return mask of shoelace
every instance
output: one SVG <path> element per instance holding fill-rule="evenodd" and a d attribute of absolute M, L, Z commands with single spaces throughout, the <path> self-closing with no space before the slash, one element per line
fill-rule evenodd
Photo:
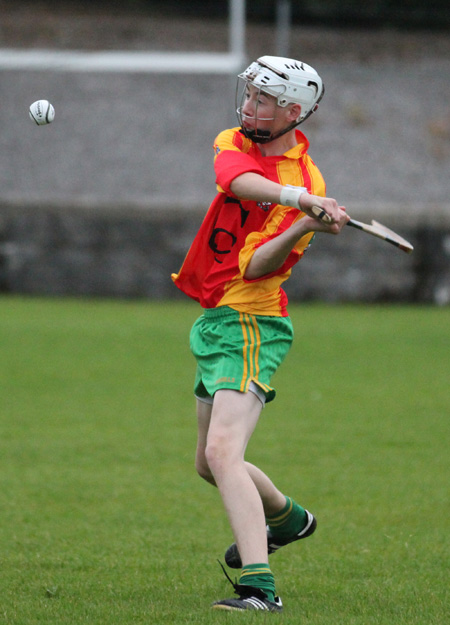
<path fill-rule="evenodd" d="M 222 563 L 218 559 L 218 562 L 222 569 L 225 576 L 230 583 L 233 587 L 235 592 L 239 597 L 243 599 L 253 597 L 257 598 L 263 601 L 268 599 L 265 594 L 261 589 L 247 585 L 238 584 L 236 577 L 234 582 L 233 582 Z"/>

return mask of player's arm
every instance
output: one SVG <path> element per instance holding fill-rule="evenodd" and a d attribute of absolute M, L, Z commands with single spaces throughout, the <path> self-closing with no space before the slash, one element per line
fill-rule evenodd
<path fill-rule="evenodd" d="M 340 218 L 339 207 L 336 201 L 332 198 L 322 197 L 314 195 L 310 195 L 304 188 L 296 187 L 284 186 L 268 179 L 259 174 L 251 172 L 246 172 L 233 179 L 230 185 L 230 189 L 235 196 L 241 199 L 251 200 L 263 202 L 269 202 L 286 206 L 292 206 L 297 208 L 314 218 L 312 211 L 312 206 L 319 206 L 331 217 L 331 223 L 338 222 Z"/>
<path fill-rule="evenodd" d="M 338 220 L 332 224 L 327 224 L 314 218 L 307 216 L 299 220 L 278 236 L 268 241 L 257 248 L 254 253 L 245 271 L 244 278 L 250 280 L 254 280 L 276 271 L 283 265 L 296 244 L 302 237 L 311 232 L 326 232 L 332 234 L 338 234 L 349 219 L 343 207 L 338 207 Z"/>

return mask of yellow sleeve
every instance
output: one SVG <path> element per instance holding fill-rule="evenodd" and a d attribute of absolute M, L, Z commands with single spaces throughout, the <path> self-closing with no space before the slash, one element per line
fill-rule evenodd
<path fill-rule="evenodd" d="M 256 249 L 267 241 L 282 233 L 294 223 L 303 218 L 305 214 L 289 207 L 284 207 L 278 204 L 271 212 L 262 231 L 251 232 L 246 238 L 245 243 L 239 254 L 239 268 L 241 276 L 243 276 Z M 315 233 L 311 232 L 303 236 L 294 246 L 292 252 L 297 259 L 302 256 L 305 250 L 309 245 Z M 284 272 L 284 266 L 278 272 Z M 295 217 L 293 213 L 295 210 Z"/>

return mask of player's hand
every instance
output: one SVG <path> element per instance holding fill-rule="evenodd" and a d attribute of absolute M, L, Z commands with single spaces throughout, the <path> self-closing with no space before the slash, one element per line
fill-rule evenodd
<path fill-rule="evenodd" d="M 337 214 L 337 219 L 332 223 L 328 223 L 319 217 L 314 216 L 314 217 L 307 216 L 301 220 L 306 228 L 312 232 L 325 232 L 331 234 L 339 234 L 344 226 L 346 225 L 350 218 L 347 214 L 344 207 L 338 207 Z"/>
<path fill-rule="evenodd" d="M 334 234 L 338 234 L 342 228 L 350 219 L 346 212 L 345 207 L 339 206 L 336 200 L 332 198 L 325 198 L 305 193 L 300 196 L 300 204 L 303 211 L 316 222 L 312 230 L 327 232 Z"/>
<path fill-rule="evenodd" d="M 300 194 L 299 202 L 300 208 L 311 217 L 315 218 L 319 218 L 326 223 L 336 223 L 339 219 L 339 206 L 335 198 L 323 197 L 307 193 Z M 318 207 L 323 210 L 323 214 L 319 216 L 316 210 L 312 210 Z"/>

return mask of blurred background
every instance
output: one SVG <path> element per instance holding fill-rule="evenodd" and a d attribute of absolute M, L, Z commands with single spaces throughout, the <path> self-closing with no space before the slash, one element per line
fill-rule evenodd
<path fill-rule="evenodd" d="M 320 110 L 300 128 L 311 142 L 310 153 L 324 175 L 330 196 L 338 199 L 355 219 L 380 221 L 412 242 L 416 251 L 408 256 L 386 243 L 350 229 L 337 238 L 321 235 L 295 270 L 287 288 L 291 300 L 423 302 L 446 306 L 450 301 L 450 10 L 448 0 L 339 0 L 214 0 L 208 1 L 92 0 L 88 3 L 67 0 L 41 1 L 0 0 L 0 78 L 2 131 L 0 137 L 0 293 L 168 299 L 182 297 L 169 278 L 178 269 L 215 192 L 212 144 L 220 130 L 236 125 L 234 101 L 235 75 L 264 53 L 290 56 L 312 65 L 324 79 L 326 91 Z M 29 104 L 44 97 L 53 103 L 57 115 L 51 126 L 37 127 L 28 117 Z"/>

